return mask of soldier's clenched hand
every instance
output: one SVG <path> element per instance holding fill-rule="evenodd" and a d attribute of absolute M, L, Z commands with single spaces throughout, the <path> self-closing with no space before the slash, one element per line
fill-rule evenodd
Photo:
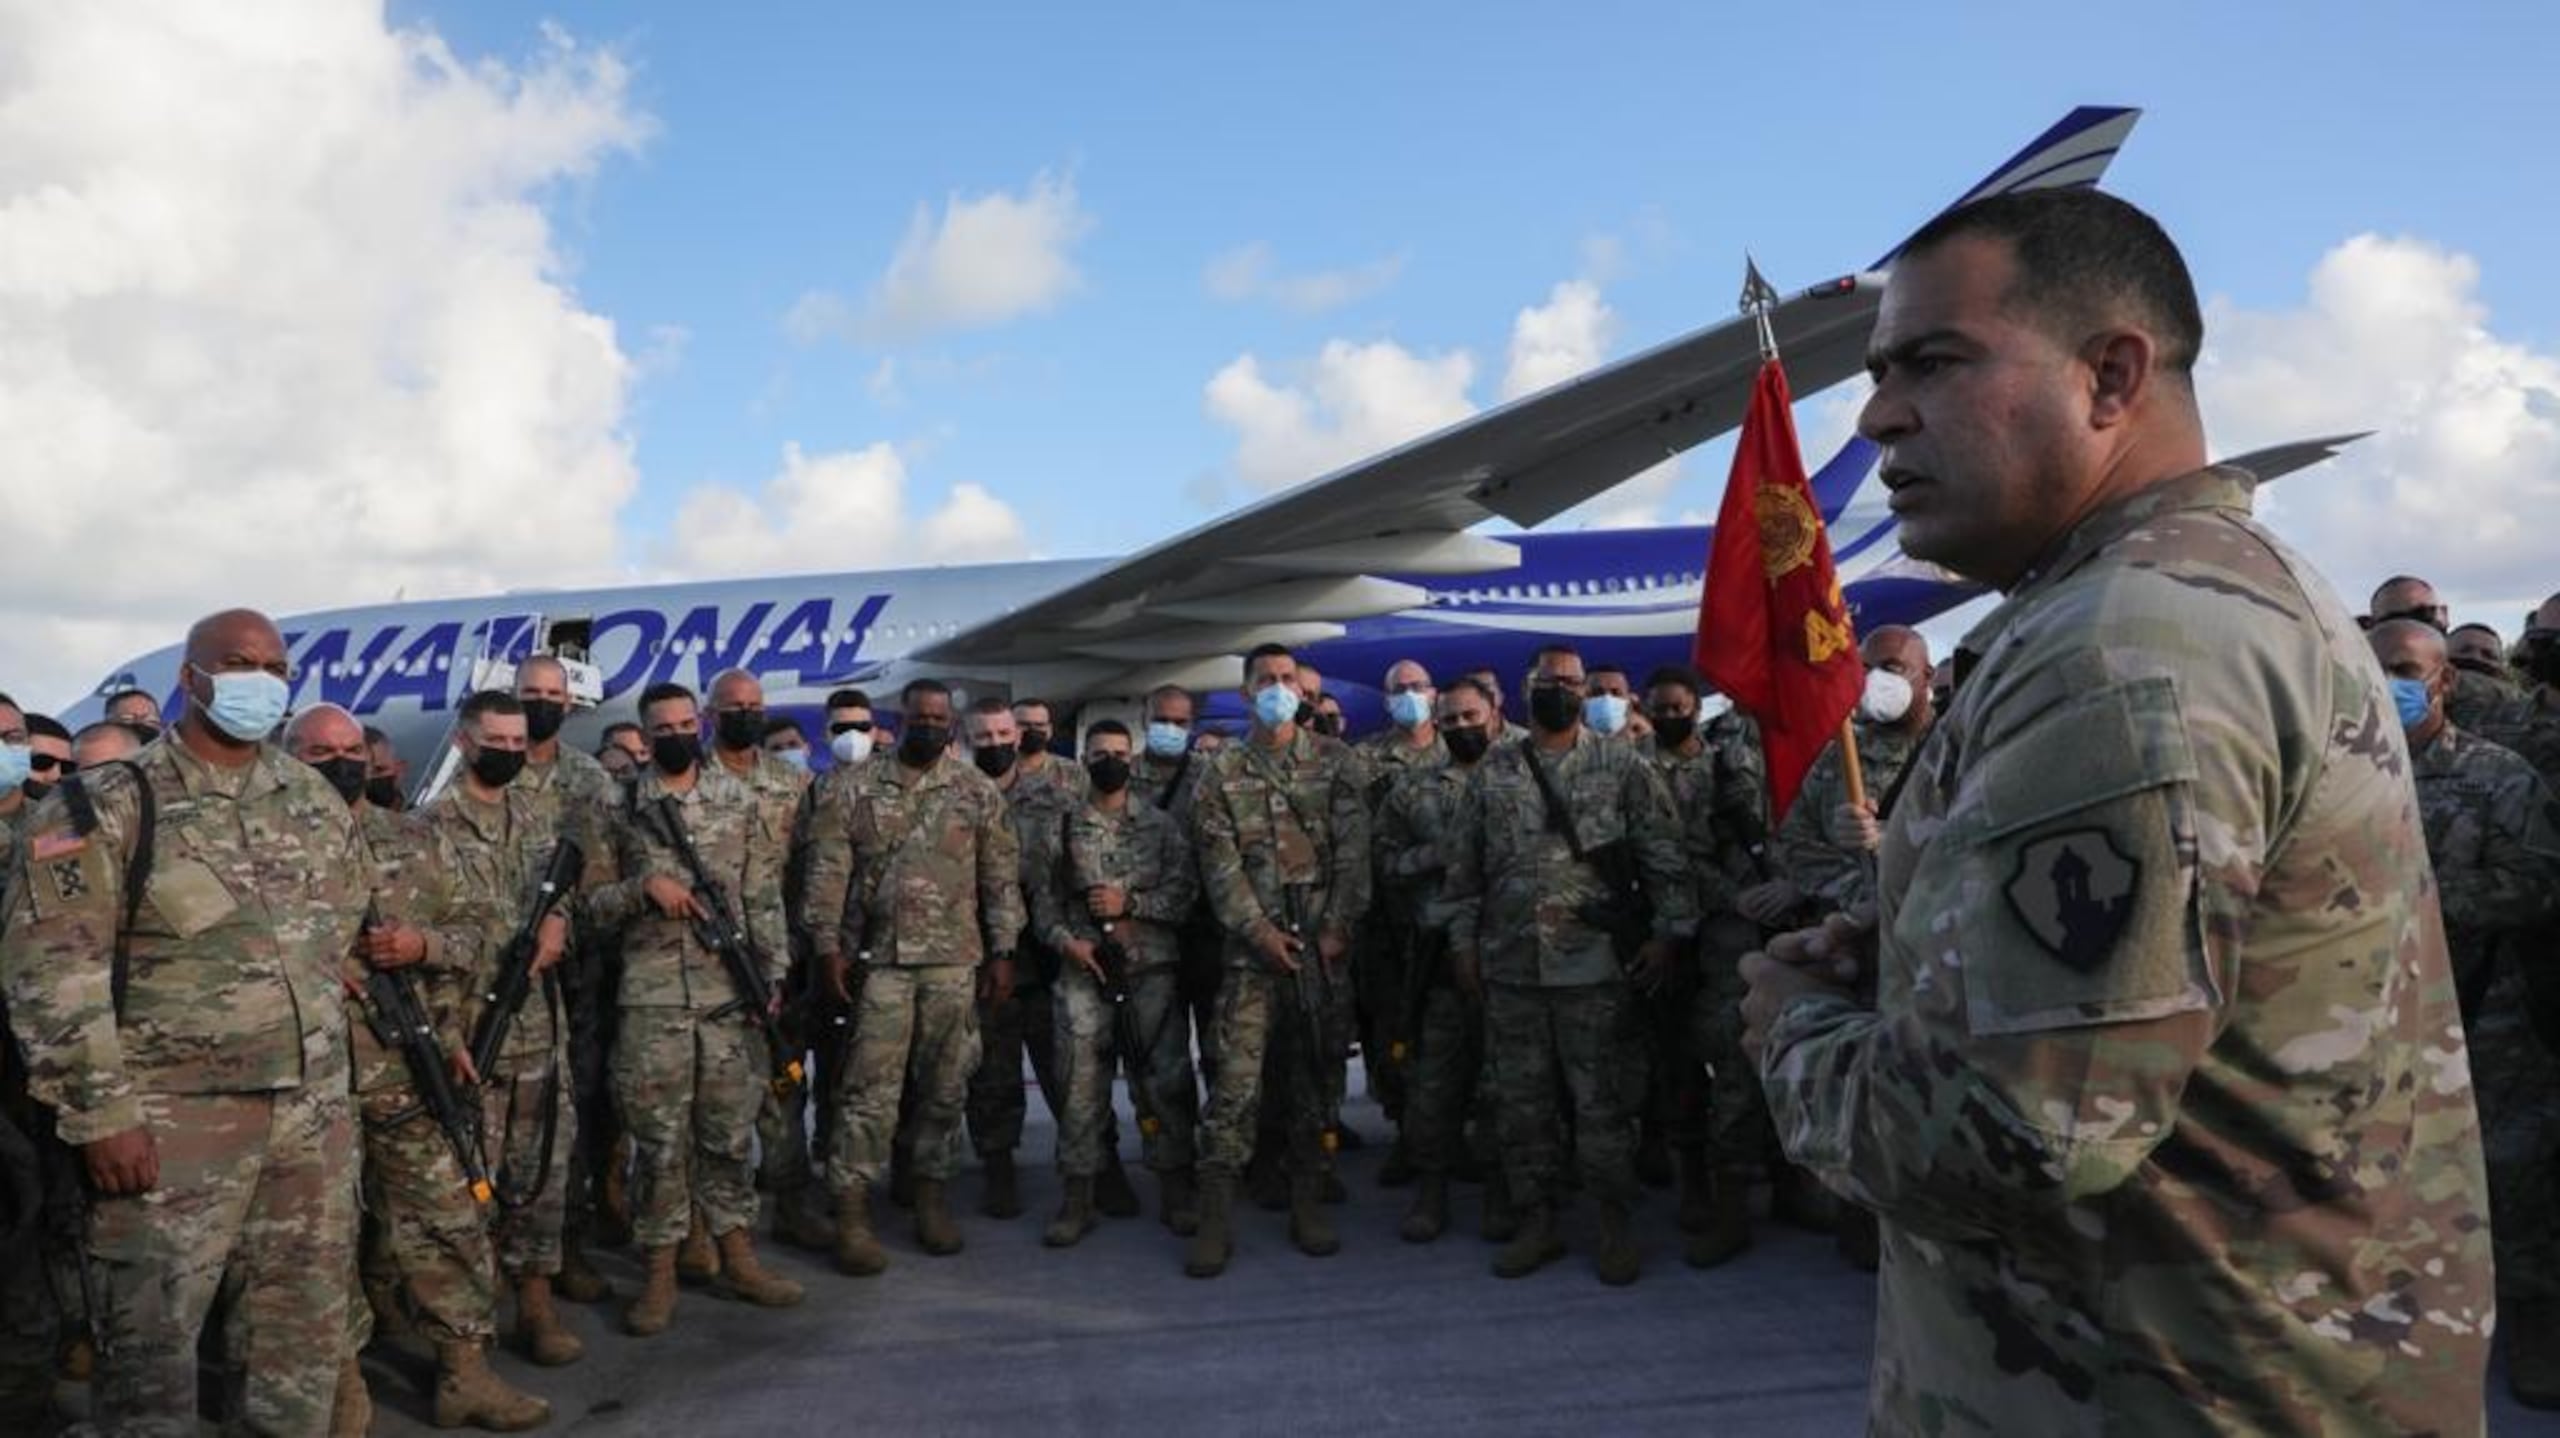
<path fill-rule="evenodd" d="M 111 1197 L 137 1195 L 156 1187 L 159 1169 L 155 1143 L 146 1129 L 137 1127 L 90 1142 L 82 1147 L 90 1184 L 97 1194 Z"/>
<path fill-rule="evenodd" d="M 1742 1043 L 1756 1060 L 1771 1025 L 1790 1000 L 1803 994 L 1820 993 L 1852 998 L 1873 973 L 1876 951 L 1876 932 L 1871 919 L 1834 914 L 1820 926 L 1778 936 L 1767 952 L 1745 955 L 1740 964 L 1740 974 L 1750 987 L 1740 1007 L 1746 1024 Z"/>
<path fill-rule="evenodd" d="M 850 1006 L 853 1000 L 850 990 L 850 966 L 846 956 L 840 951 L 820 956 L 821 974 L 828 989 L 836 1001 Z"/>
<path fill-rule="evenodd" d="M 1301 939 L 1288 933 L 1276 925 L 1265 922 L 1257 932 L 1254 941 L 1256 949 L 1266 961 L 1285 974 L 1295 975 L 1299 968 L 1297 956 L 1304 946 Z"/>
<path fill-rule="evenodd" d="M 421 931 L 404 924 L 390 924 L 368 928 L 361 933 L 357 942 L 358 953 L 368 965 L 377 970 L 389 970 L 417 964 L 424 958 L 426 950 L 425 936 Z"/>
<path fill-rule="evenodd" d="M 982 1000 L 996 1004 L 1006 1003 L 1013 997 L 1015 985 L 1015 968 L 1013 955 L 1009 952 L 992 955 L 980 972 L 980 996 Z"/>
<path fill-rule="evenodd" d="M 1349 936 L 1346 932 L 1328 923 L 1319 933 L 1318 954 L 1327 970 L 1339 969 L 1350 948 Z"/>
<path fill-rule="evenodd" d="M 1097 946 L 1092 941 L 1081 939 L 1069 939 L 1063 949 L 1068 958 L 1099 982 L 1105 978 L 1099 959 Z"/>
<path fill-rule="evenodd" d="M 1801 894 L 1794 884 L 1783 878 L 1756 885 L 1746 890 L 1738 897 L 1737 906 L 1746 917 L 1765 925 L 1773 925 L 1784 921 L 1786 916 L 1800 901 Z"/>
<path fill-rule="evenodd" d="M 1674 948 L 1666 941 L 1655 937 L 1639 948 L 1628 976 L 1638 990 L 1648 993 L 1657 992 L 1669 976 L 1674 959 Z"/>
<path fill-rule="evenodd" d="M 1843 803 L 1833 810 L 1831 825 L 1834 840 L 1844 846 L 1871 853 L 1880 848 L 1882 831 L 1872 799 L 1864 804 Z"/>
<path fill-rule="evenodd" d="M 709 917 L 701 903 L 685 885 L 670 875 L 654 874 L 645 879 L 644 888 L 645 895 L 664 917 L 675 919 Z"/>
<path fill-rule="evenodd" d="M 530 973 L 540 975 L 557 966 L 565 957 L 568 932 L 568 921 L 565 915 L 556 911 L 544 917 L 537 930 L 535 954 Z"/>
<path fill-rule="evenodd" d="M 1086 896 L 1089 914 L 1097 920 L 1113 920 L 1125 916 L 1128 910 L 1126 891 L 1116 884 L 1096 884 L 1088 888 Z"/>

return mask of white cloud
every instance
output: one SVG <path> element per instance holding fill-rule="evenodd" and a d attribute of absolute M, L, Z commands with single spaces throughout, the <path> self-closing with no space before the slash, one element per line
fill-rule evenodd
<path fill-rule="evenodd" d="M 551 29 L 523 63 L 462 62 L 431 31 L 386 29 L 376 8 L 327 0 L 275 0 L 255 6 L 16 6 L 0 18 L 0 397 L 0 421 L 19 486 L 0 585 L 0 682 L 34 703 L 68 698 L 123 654 L 168 642 L 197 614 L 233 602 L 279 610 L 596 577 L 615 560 L 612 516 L 636 483 L 625 416 L 637 370 L 612 324 L 569 291 L 541 200 L 646 137 L 620 61 Z"/>
<path fill-rule="evenodd" d="M 700 486 L 685 495 L 660 557 L 672 571 L 693 579 L 805 571 L 903 567 L 918 564 L 984 562 L 1025 558 L 1030 550 L 1021 519 L 1008 505 L 977 484 L 957 484 L 943 503 L 917 520 L 909 517 L 909 474 L 905 460 L 893 445 L 878 442 L 859 450 L 807 454 L 796 444 L 785 446 L 781 470 L 752 495 L 730 486 Z"/>
<path fill-rule="evenodd" d="M 1616 315 L 1593 280 L 1576 278 L 1556 283 L 1545 304 L 1523 308 L 1514 319 L 1502 392 L 1504 400 L 1516 399 L 1568 380 L 1599 366 L 1614 345 L 1618 327 Z"/>
<path fill-rule="evenodd" d="M 1258 241 L 1218 256 L 1205 268 L 1204 283 L 1213 296 L 1230 302 L 1265 301 L 1298 313 L 1313 314 L 1339 307 L 1387 289 L 1400 277 L 1406 258 L 1399 254 L 1348 268 L 1293 274 L 1279 272 L 1270 245 Z"/>
<path fill-rule="evenodd" d="M 2479 268 L 2471 258 L 2420 239 L 2367 235 L 2346 240 L 2318 261 L 2300 307 L 2256 312 L 2218 301 L 2209 309 L 2207 347 L 2198 382 L 2218 453 L 2230 453 L 2321 433 L 2376 431 L 2328 464 L 2288 478 L 2264 491 L 2261 514 L 2320 567 L 2351 605 L 2359 608 L 2377 580 L 2402 571 L 2431 577 L 2460 613 L 2513 629 L 2517 611 L 2560 587 L 2560 555 L 2546 518 L 2560 508 L 2560 357 L 2495 335 L 2478 294 Z"/>
<path fill-rule="evenodd" d="M 802 344 L 835 334 L 870 343 L 896 344 L 934 333 L 987 328 L 1051 309 L 1083 284 L 1069 251 L 1093 228 L 1093 218 L 1081 207 L 1072 179 L 1043 171 L 1019 194 L 998 191 L 979 196 L 947 195 L 938 220 L 929 204 L 919 204 L 896 254 L 859 309 L 832 291 L 818 290 L 802 294 L 784 318 L 785 331 Z"/>
<path fill-rule="evenodd" d="M 1236 473 L 1250 487 L 1264 492 L 1285 488 L 1464 419 L 1477 410 L 1469 394 L 1477 366 L 1465 350 L 1419 356 L 1388 340 L 1362 344 L 1334 339 L 1294 382 L 1273 383 L 1253 354 L 1242 355 L 1219 371 L 1205 387 L 1207 413 L 1237 430 Z"/>

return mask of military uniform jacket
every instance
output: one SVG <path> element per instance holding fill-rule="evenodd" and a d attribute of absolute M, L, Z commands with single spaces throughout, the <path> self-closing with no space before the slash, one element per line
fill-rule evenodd
<path fill-rule="evenodd" d="M 846 923 L 858 925 L 861 951 L 875 964 L 905 966 L 977 966 L 993 951 L 1011 952 L 1025 924 L 1019 852 L 1001 791 L 969 763 L 943 754 L 918 774 L 891 756 L 868 763 L 850 780 L 842 826 L 830 822 L 812 844 L 808 901 L 813 914 L 845 913 L 848 903 L 860 909 Z"/>
<path fill-rule="evenodd" d="M 1759 877 L 1748 849 L 1748 836 L 1757 831 L 1762 797 L 1749 792 L 1747 772 L 1724 762 L 1713 745 L 1701 739 L 1697 753 L 1687 754 L 1654 745 L 1647 752 L 1679 822 L 1683 860 L 1700 918 L 1733 910 L 1740 891 L 1756 883 Z"/>
<path fill-rule="evenodd" d="M 1195 809 L 1201 881 L 1216 919 L 1229 935 L 1228 962 L 1235 967 L 1260 962 L 1252 941 L 1263 923 L 1286 928 L 1291 891 L 1304 895 L 1300 918 L 1310 945 L 1326 928 L 1348 937 L 1369 904 L 1369 822 L 1361 768 L 1343 743 L 1297 728 L 1285 744 L 1267 749 L 1249 739 L 1223 749 L 1212 759 L 1200 786 Z"/>
<path fill-rule="evenodd" d="M 459 867 L 439 832 L 420 815 L 388 811 L 369 805 L 355 811 L 361 843 L 370 862 L 372 910 L 386 926 L 406 925 L 422 932 L 426 950 L 420 962 L 403 970 L 449 1046 L 463 1035 L 458 1016 L 477 942 L 467 914 L 456 901 L 454 883 Z M 412 1080 L 398 1051 L 384 1047 L 371 1025 L 369 1004 L 363 1014 L 352 1014 L 349 1026 L 356 1092 L 371 1093 L 407 1086 Z M 349 973 L 362 983 L 363 963 L 352 957 L 345 962 Z"/>
<path fill-rule="evenodd" d="M 557 808 L 559 828 L 579 842 L 587 863 L 581 887 L 592 889 L 613 881 L 616 858 L 614 832 L 624 800 L 624 786 L 591 754 L 562 745 L 551 764 L 529 763 L 509 788 L 510 794 L 520 792 Z"/>
<path fill-rule="evenodd" d="M 1026 916 L 1021 945 L 1045 950 L 1040 973 L 1018 976 L 1018 981 L 1045 982 L 1055 977 L 1055 947 L 1048 939 L 1049 926 L 1039 921 L 1037 891 L 1049 884 L 1062 859 L 1066 824 L 1085 803 L 1072 787 L 1054 778 L 1022 776 L 1009 787 L 998 786 L 1006 801 L 1007 820 L 1015 839 L 1018 858 L 1018 884 Z"/>
<path fill-rule="evenodd" d="M 1452 763 L 1435 767 L 1417 766 L 1403 773 L 1390 789 L 1377 815 L 1375 850 L 1382 888 L 1398 892 L 1405 912 L 1427 928 L 1446 930 L 1450 915 L 1442 899 L 1450 839 L 1472 771 Z"/>
<path fill-rule="evenodd" d="M 56 1110 L 63 1139 L 79 1145 L 140 1125 L 136 1093 L 257 1093 L 305 1086 L 344 1094 L 350 1081 L 342 973 L 369 899 L 369 867 L 347 806 L 316 771 L 269 745 L 239 769 L 209 765 L 173 738 L 147 746 L 134 763 L 83 775 L 99 824 L 80 836 L 60 795 L 47 799 L 28 827 L 0 963 L 13 1028 L 30 1064 L 30 1092 Z M 136 782 L 150 783 L 157 801 L 156 856 L 131 935 L 129 985 L 120 1022 L 111 993 L 112 954 L 125 907 L 125 868 L 135 836 Z"/>
<path fill-rule="evenodd" d="M 1183 756 L 1167 760 L 1149 753 L 1136 757 L 1131 790 L 1134 798 L 1168 813 L 1187 836 L 1194 834 L 1194 811 L 1199 787 L 1210 765 L 1210 757 L 1188 750 Z"/>
<path fill-rule="evenodd" d="M 2091 515 L 1962 642 L 1955 699 L 1916 758 L 1880 850 L 1880 998 L 1875 1012 L 1831 996 L 1799 996 L 1778 1015 L 1760 1061 L 1772 1113 L 1791 1156 L 1886 1220 L 1871 1423 L 1880 1431 L 1949 1433 L 2478 1432 L 2492 1302 L 2485 1183 L 2464 1043 L 2400 725 L 2365 641 L 2325 586 L 2248 516 L 2248 477 L 2214 468 L 2159 485 Z"/>
<path fill-rule="evenodd" d="M 467 936 L 456 943 L 465 956 L 460 966 L 465 977 L 456 1006 L 460 1033 L 466 1040 L 479 1024 L 485 996 L 495 987 L 506 947 L 532 908 L 553 850 L 577 818 L 575 810 L 563 810 L 564 793 L 555 788 L 527 790 L 519 782 L 502 789 L 498 803 L 482 802 L 457 782 L 421 813 L 443 839 L 453 868 L 455 901 L 467 920 Z M 539 980 L 510 1026 L 501 1053 L 502 1071 L 483 1078 L 537 1074 L 566 1049 L 567 1027 L 565 1010 L 556 1019 Z M 576 894 L 570 894 L 560 912 L 575 912 Z"/>
<path fill-rule="evenodd" d="M 2547 690 L 2538 688 L 2525 691 L 2473 728 L 2475 733 L 2514 752 L 2534 768 L 2547 786 L 2560 793 L 2560 703 L 2545 703 Z"/>
<path fill-rule="evenodd" d="M 2560 912 L 2560 806 L 2530 766 L 2512 752 L 2448 724 L 2412 755 L 2419 807 L 2438 884 L 2448 937 L 2459 968 L 2468 952 L 2476 954 L 2505 934 L 2535 929 Z"/>
<path fill-rule="evenodd" d="M 1407 731 L 1393 726 L 1369 737 L 1356 746 L 1369 775 L 1373 809 L 1384 803 L 1397 783 L 1414 770 L 1445 768 L 1450 762 L 1446 742 L 1439 735 L 1435 726 L 1430 743 L 1418 747 L 1414 746 Z"/>
<path fill-rule="evenodd" d="M 727 1005 L 739 996 L 719 957 L 697 939 L 690 919 L 668 919 L 644 896 L 647 877 L 662 874 L 690 888 L 695 883 L 662 826 L 659 801 L 673 797 L 684 830 L 714 882 L 725 891 L 763 957 L 768 981 L 778 984 L 786 972 L 789 950 L 781 903 L 780 876 L 787 836 L 773 831 L 754 790 L 707 759 L 696 765 L 693 787 L 673 796 L 654 769 L 638 777 L 629 806 L 618 816 L 615 839 L 621 880 L 588 896 L 587 912 L 606 925 L 626 925 L 618 1004 L 627 1008 L 677 1007 L 705 1011 Z"/>
<path fill-rule="evenodd" d="M 1460 807 L 1453 843 L 1444 849 L 1451 944 L 1458 953 L 1476 955 L 1484 980 L 1525 987 L 1564 987 L 1617 981 L 1622 975 L 1607 933 L 1583 921 L 1582 908 L 1611 898 L 1592 865 L 1575 856 L 1575 844 L 1551 827 L 1548 805 L 1528 764 L 1529 743 L 1497 745 L 1475 768 Z M 1655 771 L 1636 747 L 1577 728 L 1571 749 L 1536 756 L 1565 806 L 1584 855 L 1621 840 L 1628 841 L 1654 912 L 1655 937 L 1678 943 L 1694 934 L 1698 917 L 1681 858 L 1680 827 Z"/>
<path fill-rule="evenodd" d="M 1087 889 L 1106 884 L 1120 887 L 1127 896 L 1127 915 L 1114 922 L 1113 936 L 1129 954 L 1133 969 L 1141 970 L 1174 963 L 1179 958 L 1176 931 L 1198 901 L 1199 891 L 1189 843 L 1169 816 L 1131 797 L 1117 813 L 1088 803 L 1058 817 L 1055 839 L 1040 846 L 1051 860 L 1040 867 L 1029 893 L 1034 927 L 1047 947 L 1063 953 L 1068 940 L 1097 941 L 1101 925 L 1091 917 L 1085 901 Z"/>
<path fill-rule="evenodd" d="M 1837 738 L 1816 759 L 1778 831 L 1778 861 L 1808 901 L 1823 911 L 1844 911 L 1872 897 L 1867 855 L 1836 833 L 1832 813 L 1847 801 L 1846 775 Z M 1861 723 L 1854 724 L 1865 794 L 1879 808 L 1919 745 L 1904 729 Z"/>

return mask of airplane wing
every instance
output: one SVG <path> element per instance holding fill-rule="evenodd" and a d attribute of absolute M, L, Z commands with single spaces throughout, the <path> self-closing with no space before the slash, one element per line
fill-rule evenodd
<path fill-rule="evenodd" d="M 1345 622 L 1420 607 L 1427 593 L 1404 578 L 1486 573 L 1518 566 L 1517 547 L 1470 530 L 1490 520 L 1530 528 L 1738 425 L 1761 359 L 1755 325 L 1741 316 L 1691 333 L 1274 496 L 1162 543 L 910 656 L 921 669 L 994 680 L 1061 699 L 1101 693 L 1133 694 L 1163 683 L 1225 682 L 1233 654 L 1258 641 L 1307 644 L 1340 636 Z M 1859 372 L 1885 277 L 1871 271 L 1839 278 L 1782 300 L 1769 317 L 1795 393 L 1808 396 Z M 2139 110 L 2085 107 L 2073 112 L 1964 196 L 2095 183 L 2139 117 Z"/>

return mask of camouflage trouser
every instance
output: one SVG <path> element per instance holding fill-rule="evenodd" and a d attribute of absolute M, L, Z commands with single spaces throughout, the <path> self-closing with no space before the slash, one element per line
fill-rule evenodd
<path fill-rule="evenodd" d="M 1737 972 L 1740 958 L 1760 944 L 1758 927 L 1745 921 L 1711 920 L 1702 942 L 1700 983 L 1691 998 L 1688 1030 L 1693 1060 L 1704 1065 L 1705 1088 L 1698 1135 L 1713 1166 L 1729 1169 L 1747 1167 L 1767 1157 L 1766 1139 L 1771 1130 L 1757 1068 L 1743 1048 L 1740 1004 L 1748 989 Z"/>
<path fill-rule="evenodd" d="M 754 1224 L 758 1208 L 750 1173 L 756 1113 L 769 1074 L 762 1038 L 753 1025 L 737 1015 L 706 1023 L 703 1010 L 629 1007 L 622 1012 L 619 1042 L 610 1059 L 615 1093 L 634 1148 L 631 1200 L 635 1241 L 644 1248 L 670 1247 L 685 1237 L 693 1207 L 702 1209 L 713 1237 Z"/>
<path fill-rule="evenodd" d="M 2476 1024 L 2472 1055 L 2490 1194 L 2496 1280 L 2501 1301 L 2511 1307 L 2560 1303 L 2560 1071 L 2518 1015 L 2508 1015 L 2496 1033 Z"/>
<path fill-rule="evenodd" d="M 485 1340 L 494 1335 L 494 1268 L 486 1218 L 469 1190 L 450 1143 L 434 1122 L 416 1110 L 413 1091 L 405 1085 L 359 1096 L 363 1126 L 362 1189 L 378 1255 L 420 1326 L 436 1341 Z M 360 1343 L 370 1334 L 372 1311 L 359 1292 L 351 1297 L 350 1336 Z M 408 1117 L 394 1125 L 384 1122 L 407 1111 Z"/>
<path fill-rule="evenodd" d="M 1573 1145 L 1585 1189 L 1597 1199 L 1626 1201 L 1636 1192 L 1633 1171 L 1634 1125 L 1623 1104 L 1623 1090 L 1611 1049 L 1624 1031 L 1628 988 L 1620 981 L 1568 987 L 1527 987 L 1497 983 L 1486 985 L 1486 1034 L 1495 1072 L 1501 1157 L 1513 1195 L 1522 1202 L 1553 1201 L 1561 1195 L 1563 1142 L 1558 1105 L 1559 1075 L 1573 1102 Z"/>
<path fill-rule="evenodd" d="M 830 1190 L 842 1195 L 858 1180 L 870 1189 L 880 1185 L 895 1142 L 912 1054 L 918 1099 L 913 1117 L 914 1172 L 919 1181 L 946 1182 L 957 1167 L 955 1144 L 969 1081 L 980 1060 L 975 970 L 967 965 L 883 966 L 866 967 L 861 976 L 852 1053 L 842 1078 L 844 1123 L 827 1168 Z"/>
<path fill-rule="evenodd" d="M 968 1084 L 965 1106 L 966 1127 L 973 1151 L 981 1156 L 1012 1152 L 1020 1143 L 1027 1106 L 1023 1077 L 1025 1057 L 1053 1119 L 1060 1118 L 1065 1088 L 1055 1049 L 1054 993 L 1051 984 L 1039 983 L 1019 988 L 1008 1002 L 979 1004 L 976 1010 L 981 1054 Z M 1026 970 L 1031 960 L 1027 949 L 1020 960 Z"/>
<path fill-rule="evenodd" d="M 1490 1097 L 1490 1086 L 1479 1082 L 1485 1064 L 1482 1009 L 1446 983 L 1434 985 L 1427 995 L 1420 1031 L 1410 1042 L 1402 1133 L 1406 1154 L 1417 1171 L 1443 1175 L 1453 1167 L 1463 1138 L 1462 1130 L 1470 1109 L 1483 1106 Z"/>
<path fill-rule="evenodd" d="M 198 1339 L 229 1264 L 246 1282 L 228 1336 L 245 1360 L 247 1425 L 264 1433 L 326 1432 L 346 1337 L 345 1316 L 355 1230 L 356 1131 L 349 1096 L 342 1089 L 236 1094 L 138 1096 L 144 1124 L 157 1146 L 159 1183 L 140 1196 L 95 1200 L 90 1217 L 89 1248 L 99 1289 L 101 1338 L 92 1409 L 102 1431 L 193 1436 L 196 1431 Z"/>
<path fill-rule="evenodd" d="M 1185 1013 L 1174 966 L 1156 967 L 1130 975 L 1129 1023 L 1147 1046 L 1145 1093 L 1140 1093 L 1139 1062 L 1121 1051 L 1118 1013 L 1083 969 L 1071 965 L 1058 984 L 1055 1030 L 1065 1104 L 1058 1149 L 1060 1171 L 1068 1177 L 1093 1177 L 1103 1170 L 1106 1155 L 1116 1151 L 1116 1118 L 1111 1095 L 1115 1057 L 1131 1085 L 1132 1104 L 1138 1109 L 1146 1165 L 1161 1173 L 1194 1165 L 1198 1099 L 1191 1064 Z"/>
<path fill-rule="evenodd" d="M 762 1191 L 777 1193 L 796 1191 L 806 1186 L 813 1178 L 810 1138 L 810 1107 L 813 1096 L 819 1091 L 813 1083 L 804 1083 L 777 1095 L 768 1084 L 756 1121 L 758 1160 L 755 1185 Z"/>
<path fill-rule="evenodd" d="M 1321 997 L 1315 1007 L 1322 1020 L 1311 1035 L 1299 986 L 1321 971 L 1311 952 L 1303 977 L 1278 974 L 1259 961 L 1226 969 L 1215 1027 L 1220 1060 L 1200 1143 L 1203 1170 L 1233 1176 L 1252 1159 L 1263 1104 L 1266 1057 L 1279 1104 L 1274 1117 L 1295 1172 L 1328 1173 L 1333 1160 L 1320 1141 L 1335 1109 L 1334 1087 L 1341 1070 L 1340 1048 L 1329 1031 L 1336 1020 L 1337 1005 Z M 1313 1064 L 1300 1044 L 1315 1044 Z"/>
<path fill-rule="evenodd" d="M 531 1276 L 554 1276 L 560 1273 L 571 1156 L 576 1150 L 578 1116 L 570 1082 L 552 1085 L 552 1119 L 556 1126 L 545 1154 L 543 1105 L 546 1073 L 528 1062 L 515 1066 L 522 1070 L 485 1085 L 480 1091 L 482 1131 L 488 1158 L 504 1201 L 492 1205 L 489 1216 L 499 1265 L 510 1280 Z"/>

